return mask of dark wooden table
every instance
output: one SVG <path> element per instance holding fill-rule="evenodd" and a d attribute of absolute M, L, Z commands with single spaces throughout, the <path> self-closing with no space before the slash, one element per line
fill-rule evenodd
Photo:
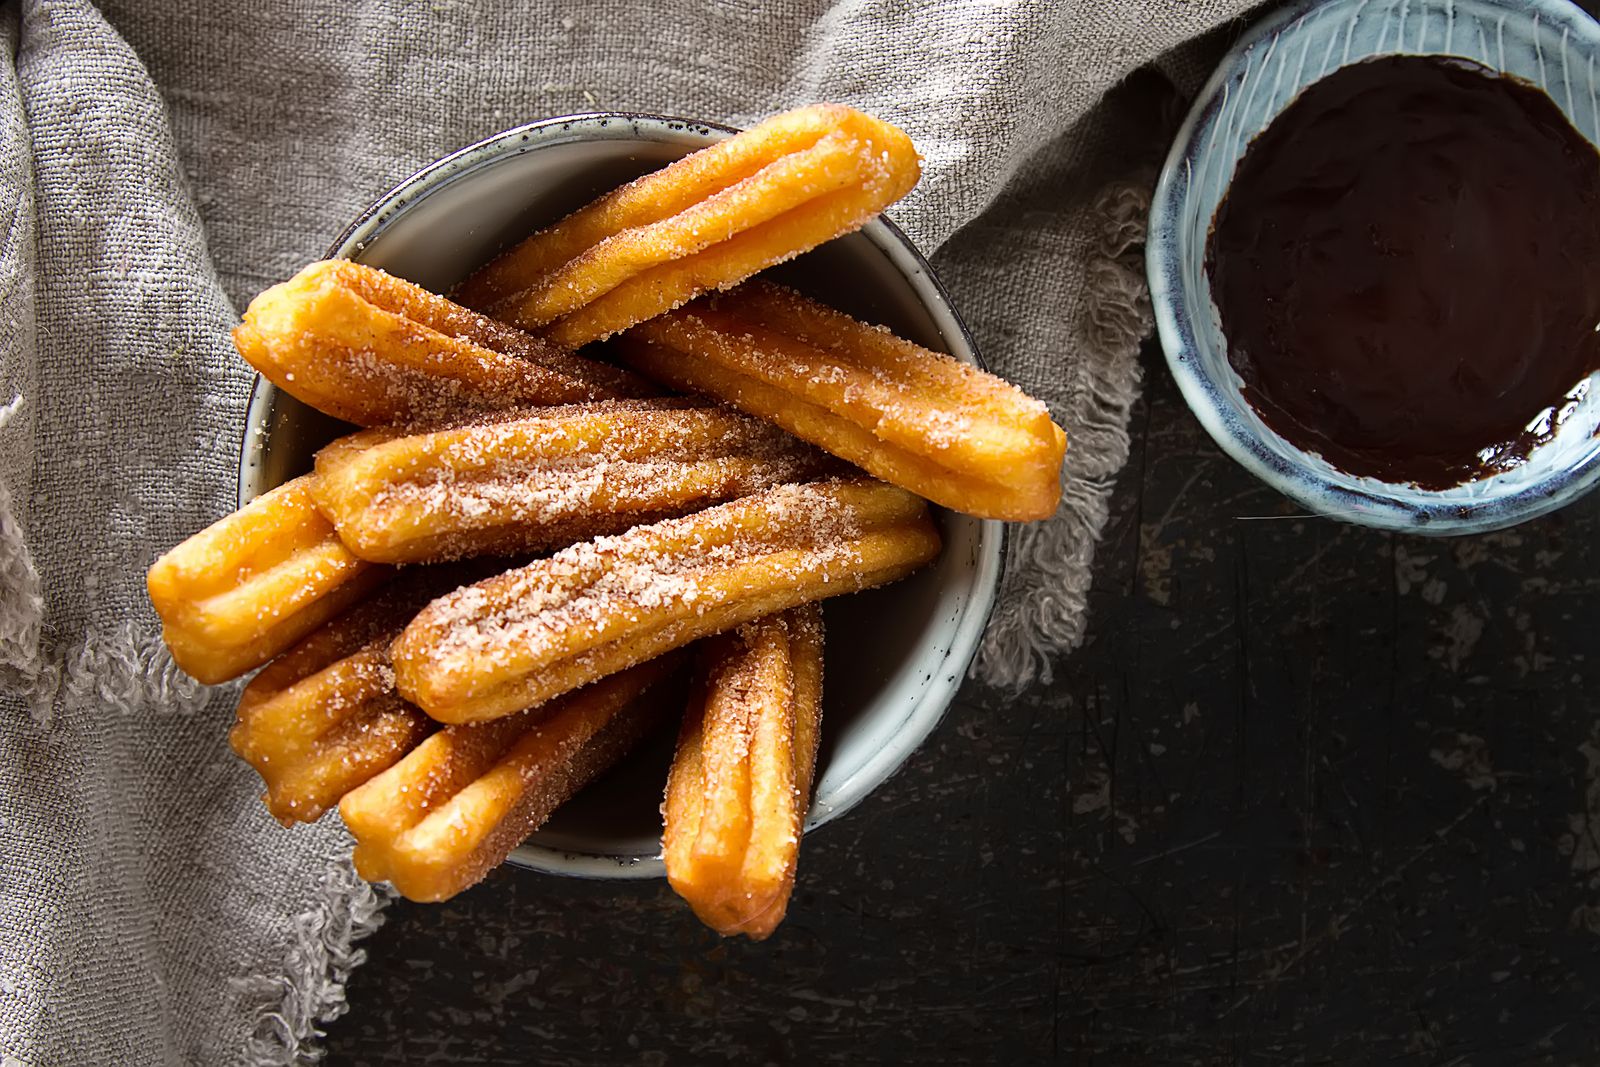
<path fill-rule="evenodd" d="M 969 683 L 937 732 L 888 785 L 807 841 L 789 918 L 769 943 L 724 942 L 702 928 L 662 883 L 588 883 L 505 869 L 446 905 L 394 904 L 349 987 L 350 1013 L 329 1028 L 331 1062 L 483 1064 L 910 1062 L 1600 1064 L 1600 700 L 1600 628 L 1595 627 L 1600 495 L 1512 532 L 1443 541 L 1394 536 L 1305 516 L 1224 457 L 1189 415 L 1155 352 L 1145 352 L 1146 392 L 1133 417 L 1134 444 L 1100 553 L 1088 644 L 1059 665 L 1054 681 L 1013 700 Z"/>

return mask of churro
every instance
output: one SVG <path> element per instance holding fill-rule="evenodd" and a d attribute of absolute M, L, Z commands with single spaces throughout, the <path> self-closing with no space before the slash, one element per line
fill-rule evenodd
<path fill-rule="evenodd" d="M 229 742 L 236 753 L 255 768 L 266 784 L 266 807 L 283 824 L 315 821 L 346 793 L 392 765 L 438 726 L 395 692 L 388 652 L 390 642 L 437 587 L 409 573 L 364 603 L 328 622 L 261 670 L 242 692 Z"/>
<path fill-rule="evenodd" d="M 866 478 L 781 486 L 700 512 L 572 546 L 544 559 L 446 595 L 424 609 L 395 642 L 393 653 L 398 691 L 444 723 L 492 719 L 531 706 L 692 641 L 773 612 L 896 580 L 935 558 L 941 543 L 924 501 L 900 489 Z"/>
<path fill-rule="evenodd" d="M 388 575 L 389 570 L 355 557 L 338 539 L 331 524 L 318 511 L 310 493 L 311 477 L 306 475 L 278 487 L 174 547 L 154 563 L 147 574 L 148 592 L 163 625 L 163 637 L 179 667 L 208 685 L 226 681 L 259 666 L 361 598 Z"/>
<path fill-rule="evenodd" d="M 424 741 L 393 766 L 344 797 L 339 813 L 357 841 L 353 857 L 359 874 L 370 880 L 389 880 L 402 895 L 417 901 L 442 901 L 480 880 L 561 804 L 633 746 L 682 699 L 682 687 L 672 684 L 680 659 L 671 654 L 614 675 L 547 705 L 489 722 L 446 727 Z"/>
<path fill-rule="evenodd" d="M 863 225 L 910 190 L 920 177 L 920 162 L 909 138 L 895 127 L 841 105 L 816 105 L 784 113 L 615 190 L 513 248 L 463 283 L 454 295 L 465 304 L 570 347 L 601 339 L 685 302 L 702 292 L 723 288 Z"/>
<path fill-rule="evenodd" d="M 346 545 L 363 559 L 399 563 L 543 550 L 673 516 L 782 483 L 806 479 L 843 465 L 763 422 L 702 400 L 680 399 L 611 401 L 484 416 L 422 434 L 380 429 L 362 431 L 329 445 L 318 454 L 313 494 Z"/>
<path fill-rule="evenodd" d="M 955 510 L 986 518 L 1033 521 L 1055 513 L 1066 437 L 1044 406 L 1005 381 L 944 354 L 933 352 L 771 283 L 755 279 L 730 292 L 701 300 L 630 329 L 613 347 L 624 364 L 673 388 L 706 394 L 771 422 L 876 476 Z"/>
<path fill-rule="evenodd" d="M 447 417 L 458 412 L 647 395 L 651 391 L 626 373 L 563 352 L 548 343 L 481 316 L 417 286 L 372 268 L 344 260 L 313 262 L 288 281 L 265 290 L 251 302 L 233 336 L 240 354 L 268 380 L 315 409 L 361 426 L 384 425 L 418 419 Z"/>
<path fill-rule="evenodd" d="M 1043 407 L 989 376 L 750 276 L 860 227 L 915 186 L 921 163 L 904 132 L 845 106 L 820 104 L 779 115 L 607 194 L 512 248 L 460 285 L 453 301 L 371 267 L 341 260 L 314 263 L 252 300 L 233 336 L 240 354 L 279 390 L 359 429 L 318 451 L 314 472 L 281 486 L 174 548 L 151 567 L 147 584 L 177 664 L 206 683 L 261 669 L 241 693 L 229 744 L 262 777 L 268 811 L 285 825 L 316 820 L 336 806 L 355 839 L 355 868 L 416 901 L 445 900 L 480 880 L 567 800 L 687 703 L 664 799 L 662 846 L 670 884 L 720 933 L 767 938 L 788 910 L 818 748 L 822 683 L 822 599 L 894 582 L 935 559 L 942 543 L 927 500 L 986 517 L 1039 518 L 1055 509 L 1064 438 Z M 596 364 L 573 350 L 611 337 L 620 361 Z M 502 558 L 503 573 L 435 564 L 478 556 Z M 703 640 L 695 695 L 686 694 L 687 645 Z"/>
<path fill-rule="evenodd" d="M 782 922 L 793 885 L 804 816 L 808 807 L 820 726 L 823 647 L 821 610 L 815 603 L 748 623 L 736 630 L 707 640 L 701 651 L 699 676 L 679 738 L 665 793 L 663 855 L 668 881 L 702 921 L 723 935 L 743 934 L 760 941 Z"/>

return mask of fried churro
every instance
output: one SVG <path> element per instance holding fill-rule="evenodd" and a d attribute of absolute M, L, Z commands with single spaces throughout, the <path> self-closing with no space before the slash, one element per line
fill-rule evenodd
<path fill-rule="evenodd" d="M 163 624 L 163 637 L 179 667 L 208 685 L 226 681 L 259 666 L 361 598 L 388 575 L 390 570 L 357 558 L 339 541 L 331 524 L 317 510 L 310 491 L 312 477 L 304 476 L 278 487 L 174 547 L 152 565 L 146 577 L 150 598 Z"/>
<path fill-rule="evenodd" d="M 685 302 L 702 292 L 723 288 L 859 227 L 909 191 L 920 177 L 920 162 L 910 139 L 898 128 L 841 105 L 816 105 L 784 113 L 623 186 L 521 243 L 465 281 L 454 294 L 461 302 L 571 348 L 601 339 Z"/>
<path fill-rule="evenodd" d="M 842 105 L 816 105 L 777 116 L 607 194 L 512 248 L 459 286 L 456 302 L 349 260 L 315 263 L 254 299 L 233 335 L 241 355 L 275 385 L 316 410 L 362 427 L 319 451 L 314 473 L 289 482 L 171 550 L 149 569 L 149 589 L 177 664 L 207 683 L 263 668 L 242 691 L 229 743 L 262 777 L 268 811 L 285 825 L 316 820 L 335 805 L 354 836 L 356 870 L 416 900 L 445 900 L 478 881 L 568 800 L 675 710 L 687 707 L 665 793 L 662 844 L 669 881 L 702 920 L 723 934 L 767 938 L 787 912 L 818 749 L 822 683 L 822 599 L 899 580 L 937 557 L 941 538 L 925 498 L 983 517 L 1038 519 L 1056 507 L 1063 438 L 1043 407 L 981 372 L 749 277 L 863 225 L 916 184 L 921 162 L 902 131 Z M 572 350 L 610 337 L 625 366 L 595 363 Z M 474 556 L 503 557 L 504 573 L 436 564 Z M 687 645 L 701 641 L 697 688 L 686 694 Z"/>
<path fill-rule="evenodd" d="M 429 737 L 396 764 L 344 797 L 339 813 L 357 841 L 353 859 L 360 874 L 370 880 L 387 880 L 409 900 L 445 900 L 480 880 L 561 804 L 626 752 L 682 700 L 682 687 L 672 684 L 681 660 L 669 655 L 608 677 L 552 703 L 489 722 L 449 726 Z"/>
<path fill-rule="evenodd" d="M 769 421 L 876 476 L 955 510 L 985 518 L 1034 521 L 1055 513 L 1066 437 L 1044 406 L 1005 381 L 944 354 L 933 352 L 771 283 L 755 279 L 730 292 L 703 299 L 633 328 L 612 347 L 626 365 L 673 388 L 705 394 Z"/>
<path fill-rule="evenodd" d="M 314 496 L 348 548 L 366 560 L 401 563 L 549 549 L 676 515 L 782 483 L 814 477 L 843 465 L 764 422 L 696 399 L 611 401 L 491 415 L 421 434 L 369 429 L 332 443 L 317 454 Z"/>
<path fill-rule="evenodd" d="M 440 583 L 430 583 L 411 572 L 370 599 L 330 621 L 262 669 L 242 691 L 229 741 L 234 751 L 257 770 L 266 786 L 266 808 L 283 824 L 315 821 L 346 793 L 396 762 L 438 726 L 395 692 L 387 646 Z"/>
<path fill-rule="evenodd" d="M 697 639 L 800 604 L 894 581 L 935 558 L 941 541 L 924 502 L 908 492 L 867 478 L 781 486 L 700 512 L 572 546 L 554 555 L 442 597 L 421 611 L 392 647 L 399 691 L 442 722 L 467 722 L 493 718 L 526 708 Z"/>
<path fill-rule="evenodd" d="M 376 269 L 347 261 L 313 262 L 288 281 L 269 288 L 251 302 L 233 336 L 245 360 L 277 386 L 319 411 L 364 427 L 448 416 L 461 412 L 647 395 L 652 391 L 624 372 L 567 354 L 548 343 L 481 316 L 417 286 Z"/>
<path fill-rule="evenodd" d="M 818 605 L 812 604 L 752 622 L 706 641 L 701 651 L 698 679 L 682 727 L 665 794 L 663 852 L 668 881 L 702 921 L 723 935 L 743 934 L 755 940 L 765 939 L 782 921 L 793 885 L 804 816 L 808 807 L 820 726 L 823 652 L 822 614 Z"/>

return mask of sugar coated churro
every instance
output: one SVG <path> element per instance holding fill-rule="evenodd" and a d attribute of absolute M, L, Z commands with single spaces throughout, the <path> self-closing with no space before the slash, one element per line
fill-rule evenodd
<path fill-rule="evenodd" d="M 955 510 L 988 518 L 1031 520 L 1049 517 L 1058 505 L 1065 436 L 1043 405 L 1003 380 L 809 300 L 785 288 L 757 279 L 727 293 L 702 299 L 630 330 L 614 347 L 623 363 L 676 389 L 704 393 L 767 420 L 877 476 Z"/>
<path fill-rule="evenodd" d="M 154 563 L 146 576 L 150 598 L 163 624 L 163 636 L 178 666 L 202 682 L 213 684 L 232 679 L 258 666 L 352 604 L 387 577 L 390 570 L 357 558 L 339 541 L 331 524 L 318 511 L 310 493 L 311 477 L 305 476 L 282 485 L 177 545 Z"/>
<path fill-rule="evenodd" d="M 449 415 L 457 412 L 646 395 L 649 391 L 625 373 L 564 353 L 547 343 L 486 318 L 412 284 L 375 269 L 347 261 L 314 262 L 290 280 L 265 290 L 251 302 L 233 336 L 243 357 L 274 384 L 322 412 L 366 427 Z"/>
<path fill-rule="evenodd" d="M 335 806 L 354 837 L 356 870 L 416 901 L 443 901 L 479 881 L 555 811 L 674 713 L 684 713 L 662 805 L 662 855 L 671 886 L 720 934 L 768 938 L 788 910 L 818 753 L 824 652 L 820 600 L 899 580 L 937 558 L 942 540 L 929 501 L 985 518 L 1038 519 L 1057 508 L 1064 437 L 1043 406 L 991 376 L 751 276 L 861 227 L 915 186 L 921 162 L 904 132 L 843 105 L 821 104 L 780 114 L 606 194 L 503 253 L 445 297 L 351 260 L 317 261 L 252 300 L 232 336 L 243 359 L 297 401 L 360 428 L 320 448 L 313 472 L 282 485 L 167 552 L 150 567 L 146 582 L 175 662 L 204 683 L 260 670 L 241 692 L 229 744 L 262 778 L 266 809 L 284 825 L 317 820 Z M 278 465 L 328 437 L 310 419 Z M 407 249 L 372 243 L 366 255 L 411 263 Z M 594 341 L 607 363 L 574 353 Z M 297 421 L 273 423 L 293 438 Z"/>
<path fill-rule="evenodd" d="M 681 731 L 665 794 L 663 852 L 668 881 L 702 921 L 724 935 L 743 934 L 758 940 L 767 937 L 783 919 L 793 885 L 804 816 L 808 806 L 820 725 L 823 651 L 821 611 L 813 604 L 758 620 L 708 640 L 701 649 L 699 675 Z"/>
<path fill-rule="evenodd" d="M 327 446 L 317 457 L 314 496 L 346 545 L 365 559 L 396 563 L 549 549 L 672 516 L 782 483 L 813 477 L 841 464 L 762 421 L 696 399 L 604 401 L 482 417 L 426 433 L 368 429 Z"/>
<path fill-rule="evenodd" d="M 333 619 L 265 667 L 242 692 L 229 742 L 236 753 L 256 769 L 266 786 L 265 806 L 283 824 L 314 821 L 349 791 L 393 764 L 438 726 L 395 692 L 387 646 L 433 589 L 421 588 L 410 574 L 367 601 Z"/>
<path fill-rule="evenodd" d="M 615 190 L 513 248 L 466 281 L 454 295 L 467 304 L 572 348 L 607 336 L 683 303 L 701 292 L 724 288 L 862 225 L 911 189 L 920 176 L 920 162 L 909 138 L 895 127 L 841 105 L 816 105 L 784 113 Z"/>
<path fill-rule="evenodd" d="M 492 718 L 531 706 L 692 641 L 773 612 L 892 581 L 930 561 L 938 553 L 940 538 L 921 498 L 869 478 L 781 486 L 703 511 L 572 546 L 555 555 L 447 595 L 427 606 L 394 644 L 393 652 L 398 690 L 442 722 L 466 722 Z"/>
<path fill-rule="evenodd" d="M 682 699 L 682 688 L 671 683 L 681 661 L 671 654 L 607 678 L 549 704 L 489 722 L 446 727 L 426 740 L 392 767 L 344 797 L 339 813 L 357 840 L 354 861 L 363 878 L 390 881 L 400 893 L 415 901 L 445 900 L 481 879 L 564 801 L 633 746 Z"/>

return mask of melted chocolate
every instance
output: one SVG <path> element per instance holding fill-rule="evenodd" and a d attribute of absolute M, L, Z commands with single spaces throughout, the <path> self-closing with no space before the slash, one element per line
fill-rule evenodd
<path fill-rule="evenodd" d="M 1513 467 L 1552 433 L 1566 402 L 1600 364 L 1600 157 L 1544 92 L 1462 60 L 1408 56 L 1382 58 L 1345 67 L 1310 86 L 1252 142 L 1213 221 L 1206 263 L 1233 366 L 1245 383 L 1245 397 L 1278 434 L 1349 473 L 1441 489 Z"/>

